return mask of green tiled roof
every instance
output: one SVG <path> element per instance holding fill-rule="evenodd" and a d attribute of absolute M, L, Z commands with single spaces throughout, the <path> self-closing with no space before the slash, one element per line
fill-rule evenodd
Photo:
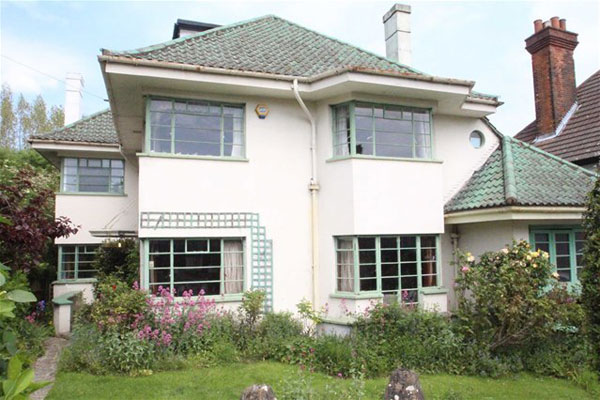
<path fill-rule="evenodd" d="M 64 127 L 51 132 L 33 135 L 31 137 L 32 140 L 45 140 L 56 141 L 79 142 L 97 143 L 108 144 L 118 144 L 119 140 L 114 126 L 112 114 L 110 110 L 105 110 L 91 115 Z"/>
<path fill-rule="evenodd" d="M 196 65 L 233 70 L 258 72 L 299 77 L 310 77 L 335 70 L 357 68 L 405 73 L 416 75 L 425 75 L 409 67 L 308 29 L 273 15 L 269 15 L 250 20 L 216 28 L 156 45 L 135 50 L 123 52 L 104 50 L 104 55 L 115 55 L 150 60 Z"/>
<path fill-rule="evenodd" d="M 505 206 L 584 206 L 586 199 L 586 195 L 592 187 L 596 178 L 594 173 L 522 142 L 516 139 L 504 136 L 501 144 L 490 156 L 481 168 L 474 173 L 470 179 L 452 199 L 445 206 L 445 213 Z"/>

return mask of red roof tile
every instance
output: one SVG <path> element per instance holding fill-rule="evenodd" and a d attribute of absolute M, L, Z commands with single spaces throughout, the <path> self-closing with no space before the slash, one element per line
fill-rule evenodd
<path fill-rule="evenodd" d="M 577 101 L 579 106 L 559 135 L 553 138 L 533 143 L 538 133 L 535 121 L 529 124 L 514 137 L 520 140 L 530 143 L 543 150 L 572 162 L 581 161 L 592 158 L 600 157 L 600 70 L 593 74 L 577 88 Z"/>

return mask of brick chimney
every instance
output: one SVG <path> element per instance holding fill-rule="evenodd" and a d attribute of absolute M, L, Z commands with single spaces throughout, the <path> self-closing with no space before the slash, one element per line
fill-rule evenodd
<path fill-rule="evenodd" d="M 534 21 L 534 34 L 525 40 L 526 44 L 526 49 L 532 56 L 532 61 L 535 97 L 536 121 L 538 132 L 538 136 L 555 133 L 563 118 L 576 102 L 576 88 L 573 52 L 578 43 L 576 34 L 566 30 L 566 20 L 554 17 L 544 23 L 540 20 Z"/>

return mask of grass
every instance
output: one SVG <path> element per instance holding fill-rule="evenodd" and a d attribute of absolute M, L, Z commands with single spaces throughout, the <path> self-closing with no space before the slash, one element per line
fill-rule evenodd
<path fill-rule="evenodd" d="M 206 368 L 189 368 L 184 370 L 156 373 L 150 376 L 133 377 L 123 376 L 96 376 L 84 373 L 59 373 L 47 400 L 90 399 L 106 400 L 122 399 L 181 399 L 200 398 L 206 400 L 238 399 L 244 388 L 255 383 L 269 383 L 273 388 L 276 395 L 282 391 L 282 382 L 297 376 L 297 367 L 271 362 L 238 363 Z M 551 378 L 541 378 L 528 375 L 520 375 L 510 378 L 497 379 L 444 375 L 421 375 L 421 382 L 427 399 L 477 399 L 481 400 L 502 399 L 561 399 L 565 400 L 572 399 L 583 400 L 596 398 L 594 394 L 586 391 L 569 381 Z M 387 382 L 387 378 L 370 379 L 365 382 L 366 399 L 381 399 Z M 350 385 L 351 381 L 340 381 L 322 374 L 311 374 L 314 385 L 321 391 L 327 383 L 335 382 L 342 385 Z"/>

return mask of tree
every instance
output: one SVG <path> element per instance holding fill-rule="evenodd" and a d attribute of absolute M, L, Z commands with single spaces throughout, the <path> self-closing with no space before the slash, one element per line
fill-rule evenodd
<path fill-rule="evenodd" d="M 0 182 L 0 214 L 11 221 L 11 224 L 0 224 L 0 260 L 10 266 L 13 271 L 23 271 L 27 272 L 36 267 L 46 254 L 53 240 L 60 237 L 66 237 L 77 232 L 78 228 L 74 226 L 68 218 L 64 217 L 54 218 L 53 207 L 48 206 L 53 203 L 54 193 L 46 180 L 31 167 L 25 166 L 13 172 L 12 177 L 6 181 Z"/>
<path fill-rule="evenodd" d="M 15 140 L 17 120 L 13 107 L 13 95 L 9 86 L 3 83 L 1 91 L 1 112 L 0 119 L 1 117 L 0 128 L 0 147 L 13 147 Z"/>
<path fill-rule="evenodd" d="M 62 107 L 53 106 L 48 109 L 47 105 L 41 95 L 37 96 L 32 103 L 28 102 L 22 94 L 19 94 L 18 100 L 15 106 L 14 96 L 9 86 L 5 84 L 2 88 L 1 100 L 2 104 L 2 126 L 0 132 L 0 147 L 16 149 L 22 149 L 27 148 L 30 135 L 48 132 L 63 126 L 64 114 Z"/>
<path fill-rule="evenodd" d="M 583 262 L 585 266 L 582 270 L 580 278 L 582 289 L 582 294 L 581 299 L 586 315 L 586 328 L 590 343 L 594 347 L 595 363 L 595 368 L 600 372 L 600 179 L 598 179 L 588 198 L 587 209 L 584 216 L 583 227 L 585 231 L 586 241 L 584 249 Z"/>

